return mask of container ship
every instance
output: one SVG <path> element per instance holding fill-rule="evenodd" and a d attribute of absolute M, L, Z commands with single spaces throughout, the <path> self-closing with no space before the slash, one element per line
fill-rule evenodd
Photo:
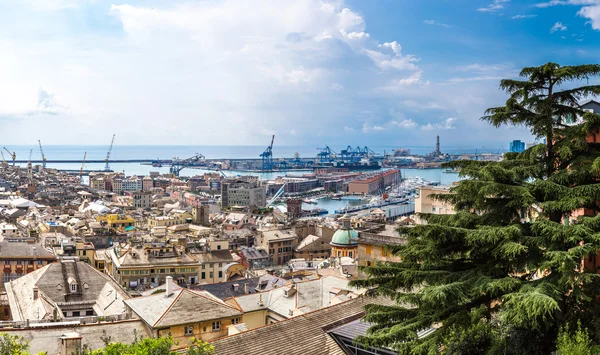
<path fill-rule="evenodd" d="M 314 166 L 313 169 L 334 168 L 344 169 L 348 169 L 348 171 L 369 170 L 376 170 L 381 169 L 381 165 L 378 161 L 370 159 L 362 159 L 359 161 L 352 161 L 354 162 L 342 161 L 330 162 L 320 163 Z"/>

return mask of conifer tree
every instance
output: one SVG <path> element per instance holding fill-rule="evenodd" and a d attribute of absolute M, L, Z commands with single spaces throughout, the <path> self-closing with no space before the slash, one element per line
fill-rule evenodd
<path fill-rule="evenodd" d="M 457 161 L 449 163 L 449 167 L 458 168 L 463 179 L 448 194 L 436 195 L 438 199 L 453 204 L 457 213 L 453 215 L 420 214 L 426 224 L 399 229 L 407 239 L 407 244 L 391 248 L 403 260 L 397 263 L 379 263 L 363 269 L 369 278 L 353 282 L 358 286 L 370 288 L 369 293 L 387 296 L 397 301 L 395 306 L 367 305 L 365 320 L 373 324 L 368 336 L 357 340 L 371 346 L 394 348 L 404 354 L 433 354 L 445 351 L 451 353 L 453 339 L 466 342 L 471 338 L 463 335 L 477 330 L 479 334 L 497 336 L 495 341 L 476 340 L 491 354 L 500 346 L 504 352 L 524 334 L 551 348 L 562 324 L 582 322 L 596 342 L 600 340 L 600 307 L 596 305 L 600 287 L 600 276 L 593 270 L 583 267 L 583 260 L 600 252 L 600 207 L 600 146 L 588 136 L 600 129 L 600 116 L 583 110 L 576 103 L 584 94 L 600 92 L 595 86 L 557 91 L 557 85 L 600 73 L 600 65 L 563 67 L 550 63 L 536 68 L 525 68 L 520 75 L 529 77 L 527 81 L 502 80 L 501 85 L 510 95 L 505 107 L 489 109 L 483 119 L 497 126 L 504 124 L 521 124 L 531 129 L 532 133 L 546 138 L 546 145 L 537 145 L 520 154 L 507 154 L 501 162 Z M 437 329 L 430 335 L 419 339 L 417 332 L 432 327 Z M 582 118 L 582 124 L 566 125 L 565 118 Z M 485 333 L 477 326 L 486 323 Z M 585 212 L 588 216 L 578 216 L 578 212 Z"/>

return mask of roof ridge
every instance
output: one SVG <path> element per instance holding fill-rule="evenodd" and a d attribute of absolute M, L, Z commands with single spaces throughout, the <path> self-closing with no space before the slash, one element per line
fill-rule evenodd
<path fill-rule="evenodd" d="M 183 290 L 186 290 L 196 295 L 204 298 L 214 303 L 216 303 L 220 305 L 226 305 L 224 306 L 240 311 L 242 310 L 228 304 L 221 300 L 219 301 L 216 300 L 206 296 L 202 294 L 195 290 L 191 290 L 186 288 Z M 203 291 L 209 293 L 209 294 L 211 293 L 207 291 Z M 215 296 L 213 295 L 213 297 L 217 297 Z"/>
<path fill-rule="evenodd" d="M 152 326 L 154 328 L 165 316 L 168 312 L 174 305 L 176 301 L 180 298 L 183 293 L 183 290 L 186 290 L 182 288 L 183 289 L 181 289 L 174 292 L 180 291 L 179 293 L 173 300 L 170 304 L 165 310 L 162 314 L 155 322 Z M 162 296 L 162 294 L 158 294 L 161 296 Z"/>

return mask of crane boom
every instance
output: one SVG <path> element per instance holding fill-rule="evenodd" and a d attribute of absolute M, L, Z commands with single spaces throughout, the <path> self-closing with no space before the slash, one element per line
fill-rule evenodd
<path fill-rule="evenodd" d="M 272 135 L 272 140 L 270 145 L 271 151 L 273 147 L 274 139 L 275 135 Z"/>
<path fill-rule="evenodd" d="M 113 147 L 115 136 L 117 134 L 113 134 L 110 146 L 105 159 L 105 171 L 110 171 L 109 160 L 111 152 Z"/>
<path fill-rule="evenodd" d="M 42 167 L 45 168 L 46 168 L 46 159 L 42 146 L 40 139 L 39 141 L 38 139 L 39 147 L 42 159 Z"/>
<path fill-rule="evenodd" d="M 13 166 L 15 163 L 16 158 L 16 154 L 15 152 L 11 152 L 5 147 L 2 148 L 7 151 L 11 157 L 13 161 Z"/>
<path fill-rule="evenodd" d="M 79 179 L 81 184 L 83 184 L 83 172 L 85 165 L 86 158 L 87 152 L 84 152 L 84 155 L 82 163 L 79 174 Z"/>
<path fill-rule="evenodd" d="M 0 154 L 2 159 L 2 163 L 3 165 L 7 165 L 8 164 L 7 161 L 6 161 L 2 150 L 0 150 Z"/>

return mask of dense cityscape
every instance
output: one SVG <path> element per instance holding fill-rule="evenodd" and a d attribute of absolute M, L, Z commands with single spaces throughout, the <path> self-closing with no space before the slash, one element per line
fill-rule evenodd
<path fill-rule="evenodd" d="M 192 0 L 112 2 L 68 0 L 0 1 L 0 338 L 0 355 L 600 355 L 600 74 L 596 45 L 600 39 L 600 0 L 456 0 L 452 1 L 258 0 Z"/>

